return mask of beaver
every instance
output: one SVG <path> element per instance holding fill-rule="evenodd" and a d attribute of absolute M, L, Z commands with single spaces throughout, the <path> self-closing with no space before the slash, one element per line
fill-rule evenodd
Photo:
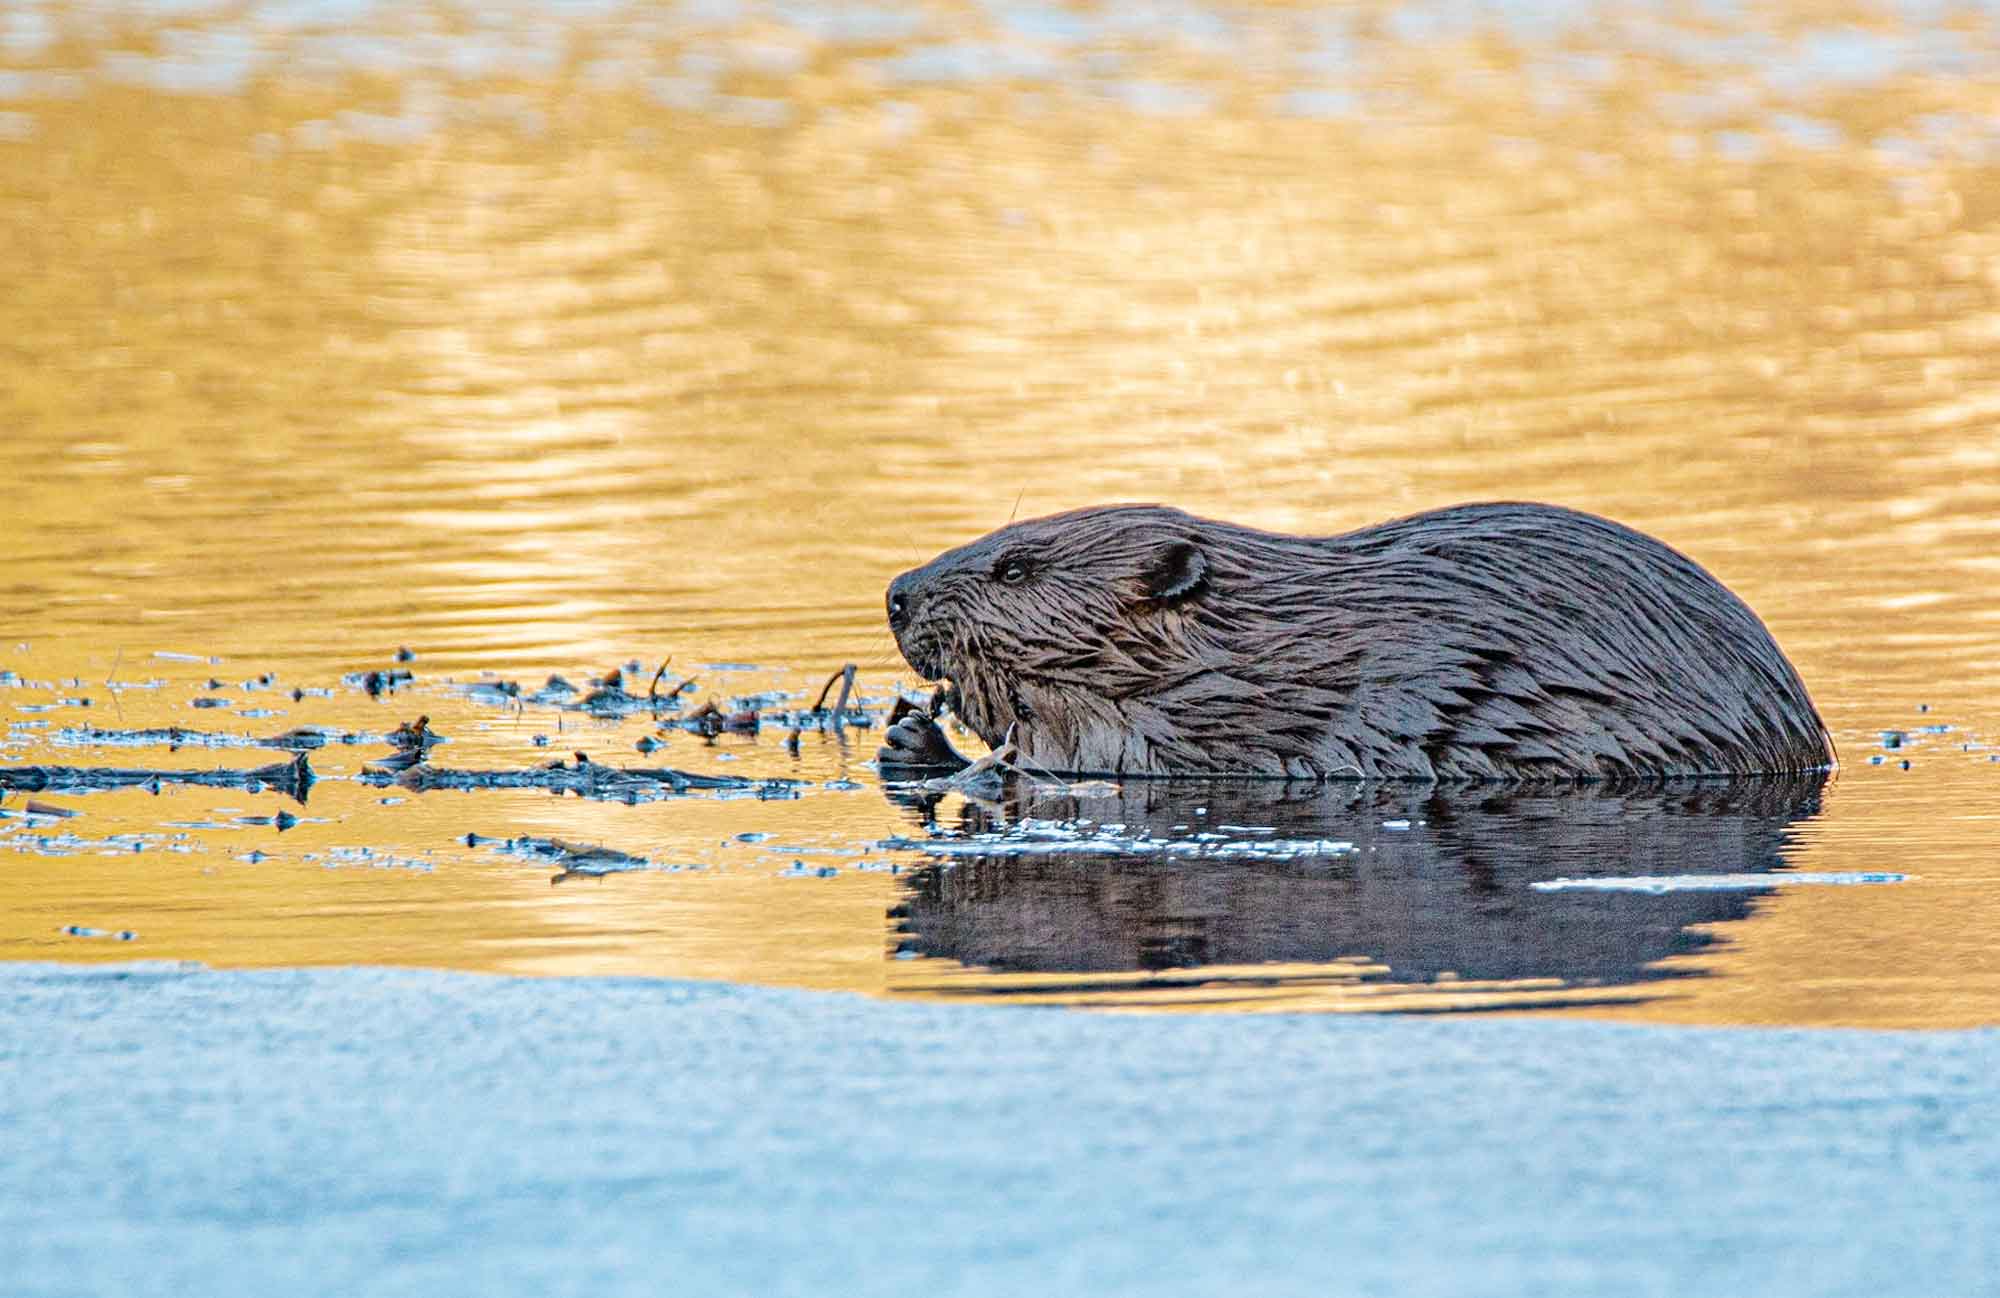
<path fill-rule="evenodd" d="M 1798 675 L 1755 614 L 1706 570 L 1660 541 L 1602 517 L 1537 503 L 1452 506 L 1330 537 L 1279 535 L 1151 504 L 1095 507 L 1014 523 L 895 578 L 887 593 L 889 622 L 904 658 L 925 678 L 944 681 L 953 710 L 991 747 L 1012 739 L 1017 766 L 1059 774 L 1252 776 L 1281 778 L 1564 779 L 1752 774 L 1824 769 L 1833 762 L 1829 736 Z M 928 713 L 916 712 L 891 726 L 877 758 L 887 768 L 956 768 L 966 764 Z"/>

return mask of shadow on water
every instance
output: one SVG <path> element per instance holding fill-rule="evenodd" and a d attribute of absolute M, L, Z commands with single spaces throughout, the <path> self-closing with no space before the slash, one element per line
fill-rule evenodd
<path fill-rule="evenodd" d="M 1205 988 L 1204 999 L 1333 984 L 1377 996 L 1398 989 L 1453 993 L 1436 1004 L 1419 997 L 1369 1008 L 1507 1007 L 1527 991 L 1573 1003 L 1590 992 L 1691 973 L 1659 965 L 1720 941 L 1711 926 L 1742 919 L 1771 887 L 1759 878 L 1781 869 L 1796 826 L 1818 814 L 1826 775 L 1550 789 L 1139 782 L 1014 793 L 1004 804 L 966 803 L 954 826 L 934 821 L 935 805 L 911 806 L 931 836 L 891 918 L 902 958 L 918 958 L 901 990 L 1051 998 Z"/>

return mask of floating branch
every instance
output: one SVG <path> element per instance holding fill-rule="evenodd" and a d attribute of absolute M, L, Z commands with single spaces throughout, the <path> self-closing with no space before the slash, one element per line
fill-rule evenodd
<path fill-rule="evenodd" d="M 558 761 L 543 767 L 512 770 L 453 770 L 420 765 L 398 772 L 365 770 L 360 781 L 380 787 L 394 785 L 420 792 L 441 789 L 468 791 L 530 789 L 572 793 L 590 798 L 638 801 L 702 790 L 744 791 L 760 798 L 794 798 L 800 781 L 703 775 L 666 768 L 616 768 L 596 763 L 579 754 L 574 764 Z"/>
<path fill-rule="evenodd" d="M 333 744 L 352 745 L 375 742 L 376 736 L 318 727 L 304 727 L 267 737 L 197 730 L 177 726 L 128 729 L 75 726 L 51 732 L 51 742 L 60 746 L 203 748 L 261 748 L 300 752 Z"/>
<path fill-rule="evenodd" d="M 251 793 L 272 789 L 304 803 L 314 780 L 306 754 L 300 753 L 290 761 L 249 769 L 225 769 L 206 771 L 30 766 L 0 768 L 0 789 L 34 792 L 89 792 L 141 786 L 155 792 L 170 784 L 240 789 Z"/>

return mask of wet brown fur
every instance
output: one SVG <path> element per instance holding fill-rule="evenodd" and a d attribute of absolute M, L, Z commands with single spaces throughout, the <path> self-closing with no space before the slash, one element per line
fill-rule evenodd
<path fill-rule="evenodd" d="M 923 675 L 955 682 L 960 715 L 992 746 L 1013 732 L 1024 763 L 1056 772 L 1406 778 L 1583 778 L 1764 773 L 1824 768 L 1832 762 L 1828 735 L 1798 676 L 1755 614 L 1702 568 L 1659 541 L 1602 518 L 1550 506 L 1512 503 L 1453 507 L 1326 538 L 1273 534 L 1146 504 L 1088 509 L 1012 524 L 899 577 L 890 589 L 892 624 L 905 657 Z"/>

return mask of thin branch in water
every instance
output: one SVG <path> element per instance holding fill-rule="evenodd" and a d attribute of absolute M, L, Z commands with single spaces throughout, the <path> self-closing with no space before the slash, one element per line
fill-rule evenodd
<path fill-rule="evenodd" d="M 1019 723 L 1017 722 L 1010 726 L 1004 746 L 1010 750 L 1007 764 L 1010 768 L 1027 773 L 1030 777 L 1066 786 L 1069 782 L 1054 772 L 1027 762 L 1021 754 L 1016 735 Z"/>
<path fill-rule="evenodd" d="M 1014 741 L 1014 731 L 1012 726 L 1000 745 L 981 758 L 950 776 L 924 780 L 920 786 L 928 793 L 958 793 L 976 800 L 990 800 L 987 795 L 996 795 L 1003 790 L 1005 775 L 1016 769 L 1014 764 L 1018 756 Z"/>
<path fill-rule="evenodd" d="M 854 663 L 847 663 L 842 674 L 842 686 L 833 710 L 833 723 L 837 733 L 843 728 L 845 712 L 856 677 L 857 669 Z"/>
<path fill-rule="evenodd" d="M 811 711 L 816 714 L 822 711 L 835 681 L 846 678 L 850 686 L 856 667 L 850 663 L 835 672 L 828 678 L 815 702 Z M 841 696 L 844 701 L 846 696 L 845 687 Z"/>
<path fill-rule="evenodd" d="M 122 660 L 123 649 L 121 644 L 114 657 L 114 661 L 104 683 L 107 691 L 113 699 L 120 726 L 124 725 L 122 714 L 122 701 L 120 697 L 121 692 L 114 683 L 117 672 Z"/>

